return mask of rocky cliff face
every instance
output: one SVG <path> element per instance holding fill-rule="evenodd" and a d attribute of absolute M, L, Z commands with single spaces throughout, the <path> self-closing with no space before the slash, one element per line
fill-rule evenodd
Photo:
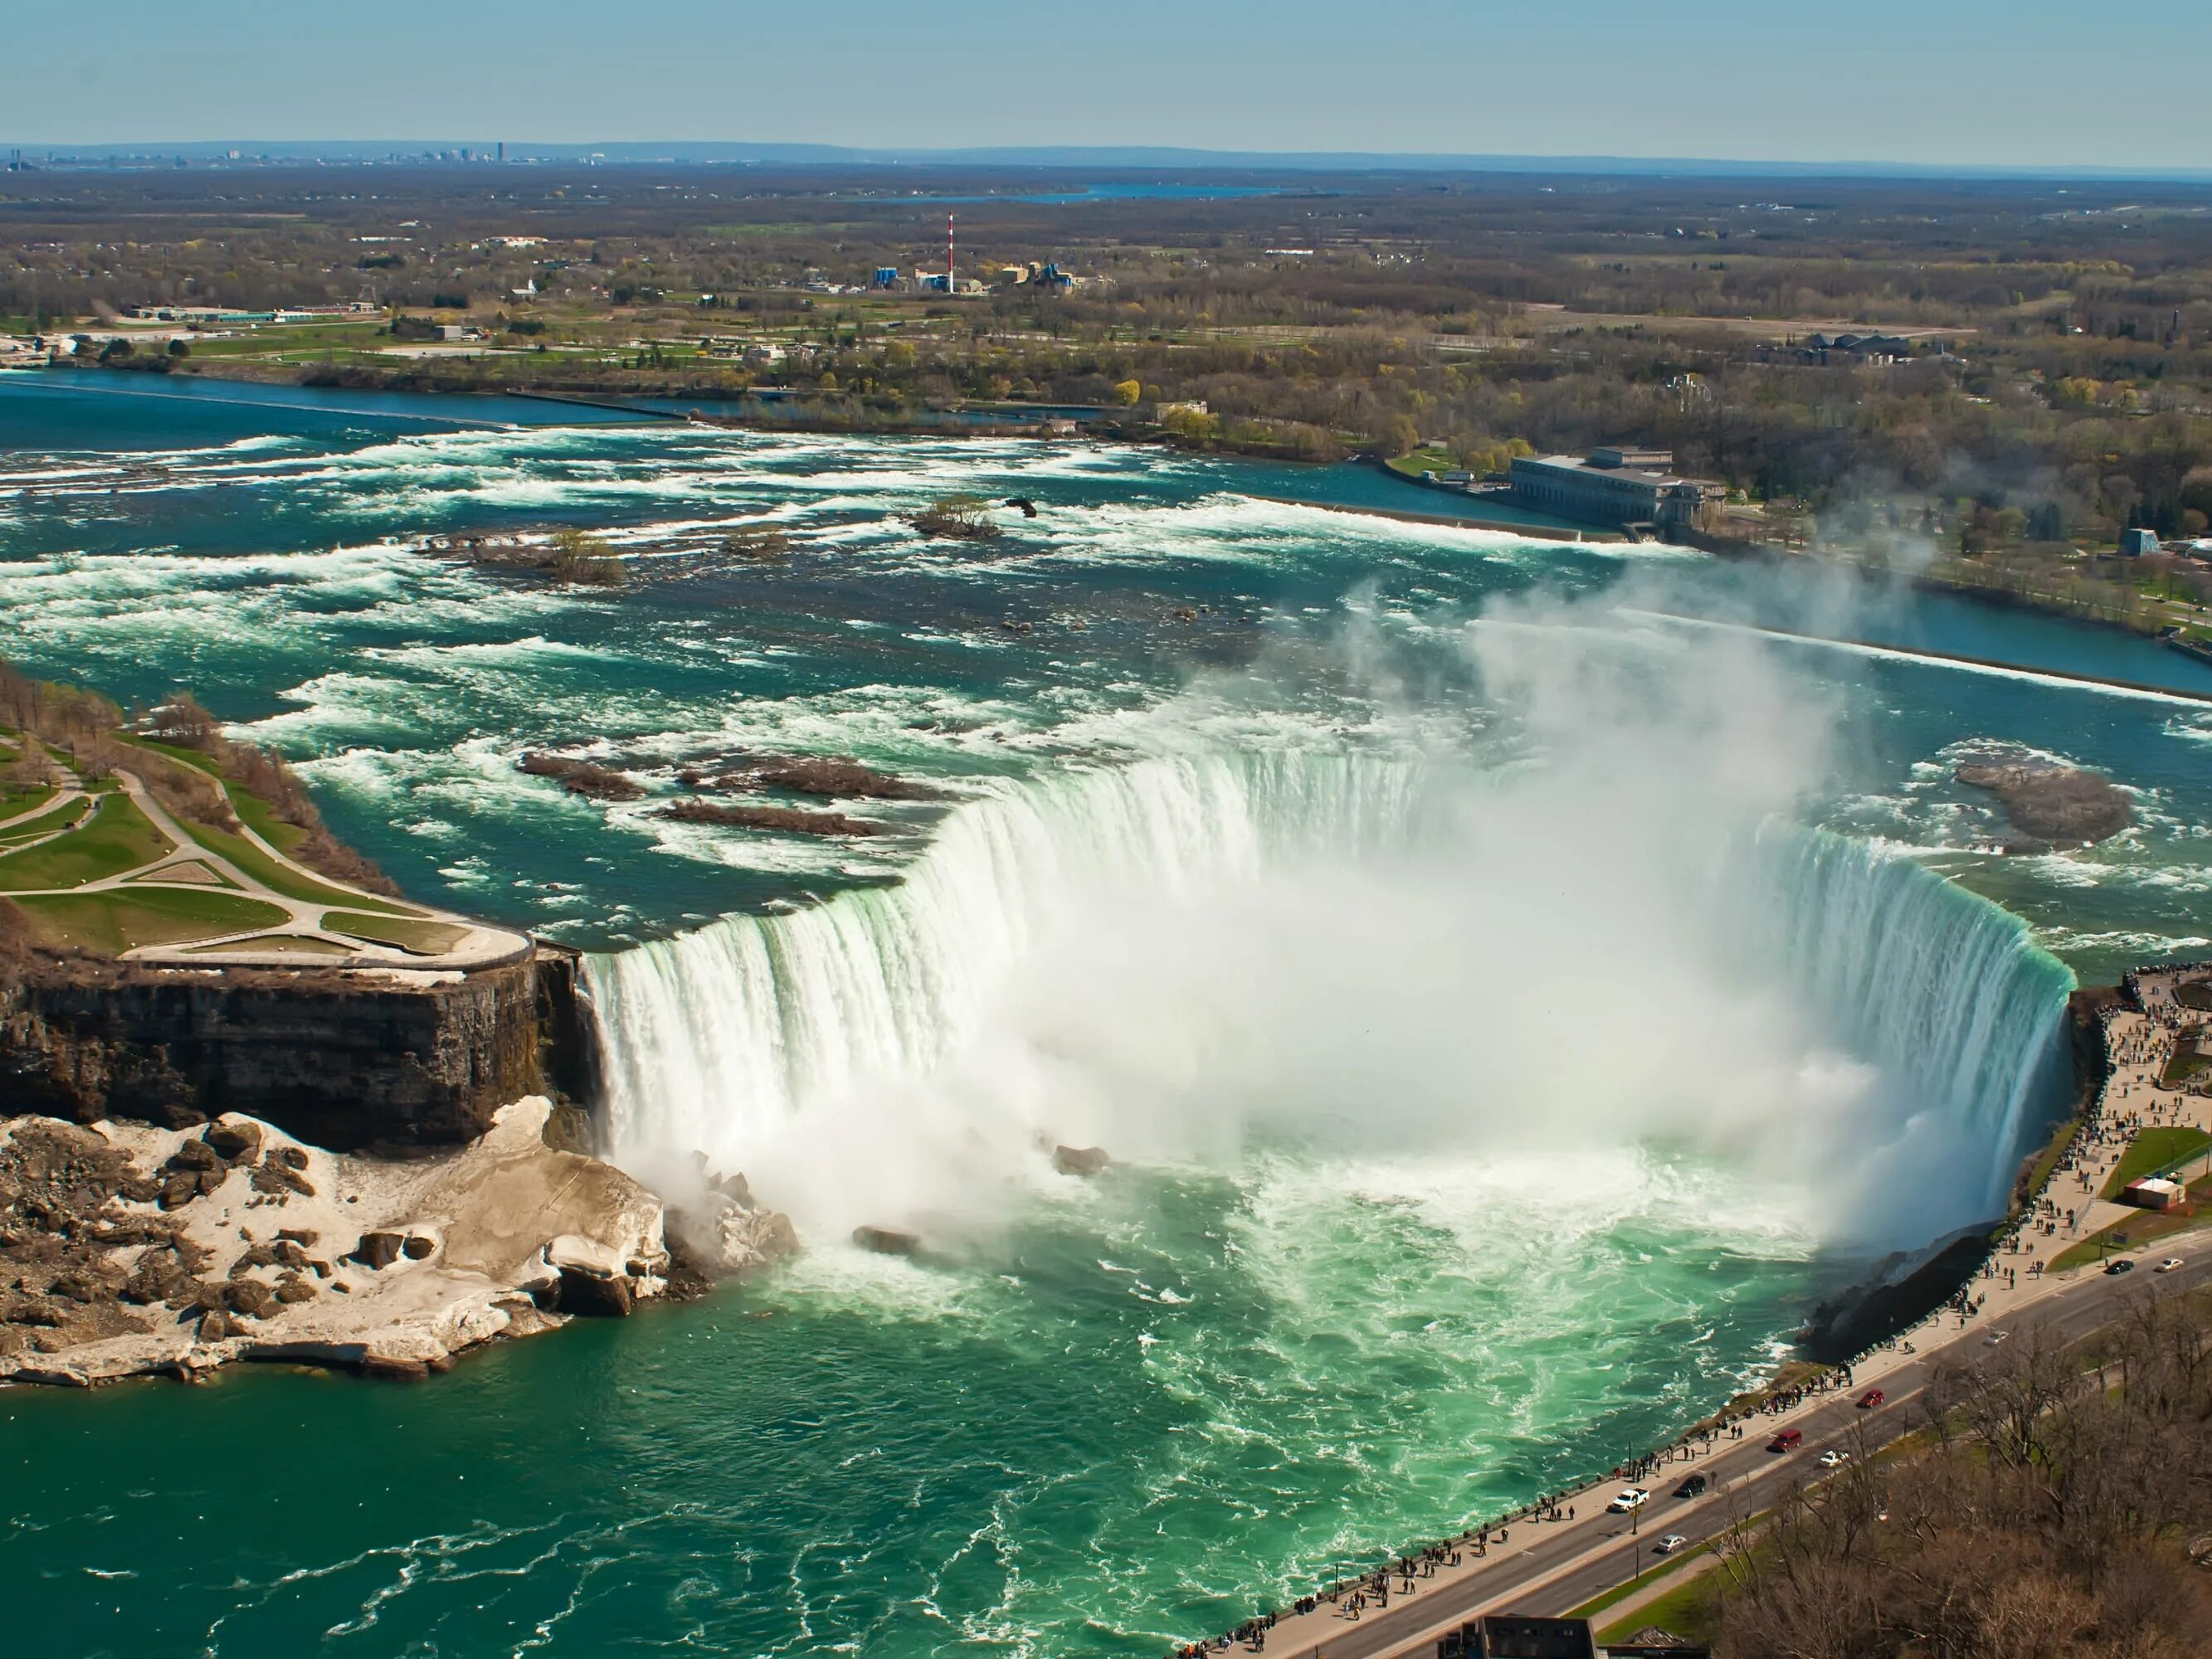
<path fill-rule="evenodd" d="M 575 1013 L 573 962 L 559 952 L 541 950 L 537 960 L 467 974 L 167 970 L 47 963 L 0 981 L 0 1095 L 9 1109 L 88 1123 L 112 1117 L 180 1127 L 231 1110 L 251 1114 L 316 1146 L 340 1151 L 465 1144 L 484 1133 L 498 1107 L 525 1096 L 588 1084 L 588 1023 Z"/>

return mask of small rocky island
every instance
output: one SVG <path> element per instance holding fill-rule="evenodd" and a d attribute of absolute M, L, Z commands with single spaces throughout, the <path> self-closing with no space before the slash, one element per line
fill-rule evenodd
<path fill-rule="evenodd" d="M 556 1328 L 573 1314 L 627 1314 L 637 1302 L 765 1263 L 796 1247 L 787 1219 L 754 1203 L 741 1178 L 697 1173 L 679 1212 L 589 1150 L 592 1029 L 570 951 L 401 896 L 374 868 L 331 836 L 281 759 L 232 741 L 187 697 L 134 724 L 92 693 L 26 681 L 0 665 L 0 1381 L 90 1384 L 137 1374 L 197 1376 L 234 1359 L 292 1360 L 389 1376 L 422 1376 L 482 1342 Z"/>
<path fill-rule="evenodd" d="M 2104 841 L 2126 829 L 2134 820 L 2129 795 L 2101 774 L 2048 762 L 2021 759 L 1959 767 L 1954 776 L 1960 783 L 1993 793 L 2004 808 L 2012 832 L 2004 849 L 2010 853 L 2045 854 L 2057 847 L 2076 847 Z"/>

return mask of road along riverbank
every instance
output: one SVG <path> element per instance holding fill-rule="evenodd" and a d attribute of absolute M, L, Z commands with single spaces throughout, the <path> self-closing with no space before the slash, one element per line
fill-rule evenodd
<path fill-rule="evenodd" d="M 1380 1659 L 1425 1650 L 1445 1632 L 1483 1612 L 1565 1613 L 1657 1563 L 1650 1544 L 1674 1532 L 1694 1547 L 1760 1510 L 1808 1474 L 1807 1461 L 1830 1449 L 1863 1457 L 1921 1425 L 1911 1407 L 1939 1370 L 1970 1362 L 1985 1349 L 2032 1331 L 2070 1342 L 2121 1315 L 2133 1279 L 2060 1261 L 2076 1241 L 2144 1212 L 2094 1197 L 2143 1130 L 2190 1126 L 2212 1132 L 2212 1097 L 2200 1073 L 2173 1078 L 2175 1054 L 2212 1027 L 2212 1012 L 2191 1005 L 2212 1000 L 2212 964 L 2142 969 L 2101 1001 L 2100 1081 L 2066 1142 L 1989 1248 L 1975 1279 L 1947 1304 L 1838 1367 L 1782 1377 L 1787 1385 L 1736 1401 L 1656 1452 L 1449 1539 L 1418 1545 L 1392 1562 L 1258 1618 L 1267 1651 L 1293 1659 Z M 2212 1283 L 2212 1255 L 2199 1252 L 2160 1280 L 2171 1291 Z M 1652 1491 L 1643 1509 L 1615 1514 L 1606 1508 L 1612 1490 L 1628 1482 Z M 1670 1496 L 1678 1482 L 1692 1474 L 1705 1477 L 1705 1490 L 1687 1499 Z M 1885 1396 L 1876 1408 L 1856 1404 L 1871 1388 Z M 1800 1437 L 1781 1453 L 1769 1449 L 1780 1434 Z"/>

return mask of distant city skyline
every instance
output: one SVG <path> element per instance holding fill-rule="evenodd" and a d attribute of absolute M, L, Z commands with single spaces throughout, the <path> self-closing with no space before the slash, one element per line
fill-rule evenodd
<path fill-rule="evenodd" d="M 2162 171 L 2212 169 L 2212 135 L 2192 115 L 2212 21 L 2202 0 L 2136 0 L 2118 27 L 2045 0 L 1863 0 L 1847 11 L 1731 0 L 1681 0 L 1668 9 L 1588 0 L 1567 12 L 1438 0 L 1409 0 L 1377 15 L 1309 0 L 1222 0 L 1204 8 L 1148 0 L 1082 11 L 977 0 L 952 9 L 851 0 L 831 15 L 714 0 L 672 0 L 631 14 L 562 0 L 520 9 L 395 0 L 369 14 L 221 1 L 191 9 L 115 0 L 80 35 L 43 40 L 12 76 L 1 143 L 33 147 L 361 140 L 383 134 L 451 134 L 468 143 L 757 142 L 918 151 L 975 147 L 1154 146 L 1236 151 L 1647 158 Z"/>

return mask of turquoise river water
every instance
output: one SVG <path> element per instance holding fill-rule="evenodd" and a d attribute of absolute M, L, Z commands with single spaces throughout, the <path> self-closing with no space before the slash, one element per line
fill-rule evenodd
<path fill-rule="evenodd" d="M 809 1248 L 781 1270 L 693 1304 L 491 1351 L 415 1389 L 287 1372 L 0 1400 L 0 1575 L 23 1650 L 75 1654 L 1153 1654 L 1386 1551 L 1498 1512 L 1667 1437 L 1776 1357 L 1813 1301 L 1874 1256 L 1988 1217 L 2057 1104 L 2057 1023 L 2070 984 L 2209 945 L 2212 672 L 2147 642 L 1855 580 L 1391 519 L 1442 500 L 1358 468 L 1290 469 L 1096 446 L 734 433 L 537 404 L 0 375 L 0 614 L 15 663 L 148 702 L 179 686 L 301 765 L 332 823 L 412 891 L 583 946 L 607 1051 L 605 1127 L 620 1162 L 668 1182 L 697 1149 L 793 1214 Z M 933 787 L 936 799 L 847 806 L 887 833 L 838 842 L 684 824 L 659 816 L 683 770 L 794 754 L 845 754 Z M 2100 848 L 2005 856 L 1992 804 L 1952 780 L 1965 759 L 2022 752 L 2104 768 L 2135 797 L 2136 825 Z M 568 590 L 434 555 L 425 538 L 569 526 L 609 536 L 634 568 L 619 592 Z M 897 516 L 954 489 L 1034 502 L 988 546 L 926 543 Z M 632 770 L 647 799 L 592 804 L 515 769 L 524 750 L 550 746 Z M 921 1262 L 866 1255 L 841 1243 L 859 1222 L 917 1227 L 933 1245 Z M 1118 1164 L 1096 1182 L 1054 1174 L 1052 1144 L 1103 1144 Z M 736 521 L 784 529 L 787 555 L 753 561 L 721 545 Z M 1994 672 L 1914 659 L 1923 647 L 2021 664 Z M 2168 691 L 2071 684 L 2037 671 L 2109 675 Z"/>

